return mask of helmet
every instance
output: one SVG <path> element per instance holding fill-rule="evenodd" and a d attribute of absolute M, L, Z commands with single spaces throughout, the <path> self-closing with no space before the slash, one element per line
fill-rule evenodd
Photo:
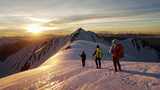
<path fill-rule="evenodd" d="M 120 41 L 118 39 L 114 39 L 113 41 L 112 39 L 112 44 L 118 44 Z"/>

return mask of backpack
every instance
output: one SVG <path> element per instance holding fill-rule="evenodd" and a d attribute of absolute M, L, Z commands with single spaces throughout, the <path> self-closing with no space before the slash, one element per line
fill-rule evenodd
<path fill-rule="evenodd" d="M 98 58 L 102 58 L 102 52 L 100 48 L 97 48 L 96 51 L 96 57 Z"/>
<path fill-rule="evenodd" d="M 116 51 L 118 55 L 119 58 L 123 58 L 124 56 L 124 46 L 123 48 L 122 44 L 117 44 L 116 47 Z"/>

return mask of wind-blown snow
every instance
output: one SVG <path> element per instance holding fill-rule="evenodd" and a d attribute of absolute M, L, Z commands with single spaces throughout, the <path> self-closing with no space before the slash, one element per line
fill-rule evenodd
<path fill-rule="evenodd" d="M 27 71 L 13 75 L 0 79 L 0 90 L 24 90 L 22 89 L 29 90 L 82 90 L 134 90 L 159 90 L 160 88 L 160 64 L 158 63 L 133 62 L 121 61 L 122 66 L 123 70 L 122 72 L 114 72 L 112 65 L 112 61 L 107 61 L 106 59 L 102 61 L 102 69 L 96 69 L 96 67 L 93 59 L 91 58 L 93 57 L 87 58 L 86 67 L 84 68 L 81 67 L 81 63 L 79 55 L 79 52 L 83 49 L 87 52 L 87 56 L 88 55 L 92 54 L 97 43 L 96 43 L 80 40 L 81 41 L 76 41 L 71 44 L 69 48 L 64 47 L 64 49 L 62 49 L 55 55 L 50 58 L 38 68 Z M 101 48 L 105 47 L 102 43 Z"/>

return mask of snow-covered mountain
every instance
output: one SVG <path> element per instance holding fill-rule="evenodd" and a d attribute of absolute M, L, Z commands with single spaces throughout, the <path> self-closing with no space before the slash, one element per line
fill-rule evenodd
<path fill-rule="evenodd" d="M 86 31 L 86 30 L 82 28 L 79 28 L 73 32 L 70 36 L 70 40 L 71 42 L 75 41 L 82 40 L 93 42 L 97 43 L 97 44 L 99 43 L 107 45 L 111 44 L 110 43 L 110 41 L 106 40 L 103 38 L 99 36 L 95 33 L 90 31 Z"/>
<path fill-rule="evenodd" d="M 62 51 L 68 53 L 63 53 L 63 56 L 68 59 L 72 59 L 76 60 L 79 59 L 79 56 L 82 50 L 85 50 L 88 59 L 93 59 L 92 55 L 98 43 L 103 51 L 104 55 L 103 59 L 108 60 L 112 59 L 111 58 L 111 56 L 108 52 L 111 45 L 111 42 L 103 38 L 98 36 L 96 33 L 89 31 L 85 31 L 84 29 L 80 28 L 79 28 L 70 35 L 69 35 L 65 37 L 59 37 L 48 40 L 44 42 L 43 43 L 25 47 L 20 50 L 17 52 L 9 56 L 5 61 L 6 62 L 0 62 L 0 66 L 2 67 L 0 70 L 0 76 L 7 76 L 7 75 L 34 68 L 40 65 L 44 62 L 50 57 L 57 53 L 58 52 Z M 153 61 L 159 60 L 158 57 L 157 51 L 152 48 L 151 48 L 148 46 L 144 46 L 142 42 L 133 38 L 130 38 L 128 39 L 121 40 L 121 41 L 125 48 L 125 60 L 129 60 L 146 61 Z"/>
<path fill-rule="evenodd" d="M 71 35 L 71 41 L 82 40 L 90 41 L 95 42 L 99 42 L 100 39 L 96 33 L 90 31 L 86 31 L 82 28 L 77 29 L 75 32 L 74 31 Z"/>
<path fill-rule="evenodd" d="M 122 43 L 125 48 L 125 57 L 127 60 L 142 61 L 150 61 L 154 60 L 155 61 L 159 61 L 159 57 L 158 54 L 159 52 L 155 50 L 155 49 L 148 46 L 145 46 L 144 42 L 143 44 L 143 40 L 138 40 L 134 38 L 128 38 L 130 39 L 123 40 Z"/>
<path fill-rule="evenodd" d="M 0 40 L 0 62 L 6 61 L 5 60 L 6 58 L 13 53 L 18 50 L 18 48 L 14 48 L 16 47 L 12 48 L 9 46 L 14 45 L 19 42 L 19 39 L 15 38 L 9 38 L 1 37 Z M 7 49 L 7 50 L 6 51 L 6 49 Z"/>
<path fill-rule="evenodd" d="M 91 52 L 92 52 L 96 45 L 96 43 L 94 42 L 82 40 L 78 40 L 71 43 L 71 47 L 66 49 L 65 47 L 53 56 L 48 59 L 40 66 L 34 69 L 19 73 L 0 79 L 0 90 L 24 90 L 22 89 L 29 90 L 159 90 L 160 88 L 160 65 L 159 63 L 155 63 L 135 62 L 121 61 L 121 63 L 123 71 L 121 72 L 114 72 L 112 61 L 107 61 L 109 60 L 105 59 L 102 61 L 102 69 L 96 69 L 96 66 L 94 61 L 93 58 L 87 58 L 86 63 L 86 67 L 82 68 L 79 55 L 78 55 L 82 47 L 88 54 L 89 56 Z M 101 44 L 100 46 L 105 48 L 105 46 Z"/>
<path fill-rule="evenodd" d="M 1 65 L 0 72 L 0 77 L 6 76 L 12 74 L 22 71 L 28 70 L 29 69 L 34 68 L 40 65 L 50 57 L 60 50 L 69 40 L 68 39 L 70 38 L 66 37 L 56 37 L 58 38 L 54 38 L 43 42 L 39 44 L 31 45 L 27 46 L 23 48 L 11 55 L 6 58 L 7 59 L 3 61 L 5 62 L 0 62 L 0 67 Z"/>
<path fill-rule="evenodd" d="M 71 34 L 71 35 L 63 37 L 59 37 L 51 39 L 40 44 L 27 47 L 24 48 L 12 55 L 8 57 L 2 65 L 6 69 L 3 69 L 4 72 L 9 71 L 9 73 L 22 71 L 39 66 L 40 65 L 48 58 L 53 55 L 61 49 L 66 49 L 73 45 L 77 42 L 76 41 L 81 43 L 81 40 L 83 40 L 82 43 L 87 41 L 93 43 L 93 42 L 95 43 L 93 47 L 95 48 L 95 45 L 98 43 L 102 43 L 102 41 L 94 32 L 86 31 L 84 29 L 80 28 Z M 102 45 L 104 48 L 105 50 L 105 46 L 102 44 Z M 92 45 L 91 46 L 92 48 Z"/>
<path fill-rule="evenodd" d="M 159 55 L 158 57 L 159 52 L 147 45 L 144 44 L 146 43 L 142 40 L 135 38 L 128 38 L 121 40 L 122 45 L 123 44 L 125 51 L 125 58 L 123 59 L 127 60 L 146 61 L 159 61 Z M 86 50 L 86 48 L 92 48 L 92 51 L 89 51 L 89 53 L 93 52 L 94 49 L 97 44 L 103 45 L 101 47 L 103 50 L 105 56 L 105 60 L 106 58 L 111 59 L 111 54 L 110 56 L 108 52 L 109 50 L 110 45 L 111 47 L 111 42 L 100 37 L 95 33 L 93 32 L 83 30 L 85 29 L 79 28 L 78 30 L 71 34 L 72 38 L 71 37 L 71 41 L 76 41 L 76 46 L 75 44 L 75 43 L 72 43 L 70 47 L 71 47 L 75 48 L 73 47 L 77 46 L 82 45 L 80 49 L 82 49 Z M 86 40 L 86 44 L 85 42 Z"/>

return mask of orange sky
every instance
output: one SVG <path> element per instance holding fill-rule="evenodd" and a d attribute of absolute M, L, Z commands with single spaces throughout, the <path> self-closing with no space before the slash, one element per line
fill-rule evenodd
<path fill-rule="evenodd" d="M 42 33 L 41 34 L 46 33 L 44 34 L 56 33 L 60 34 L 61 33 L 69 33 L 78 28 L 81 27 L 92 31 L 99 32 L 104 31 L 102 32 L 121 33 L 156 33 L 154 34 L 160 33 L 160 1 L 158 0 L 103 0 L 50 0 L 2 0 L 0 3 L 0 36 L 15 35 L 15 36 L 19 35 L 24 36 L 24 35 L 28 35 L 29 31 L 37 32 L 41 31 Z"/>

